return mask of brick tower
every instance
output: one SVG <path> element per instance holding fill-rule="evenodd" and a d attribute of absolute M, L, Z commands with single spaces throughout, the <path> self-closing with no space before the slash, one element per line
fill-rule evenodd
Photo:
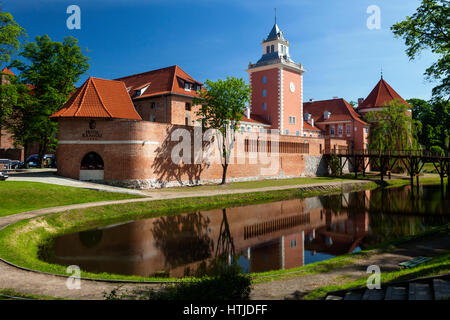
<path fill-rule="evenodd" d="M 290 45 L 275 21 L 275 23 L 267 38 L 262 41 L 263 54 L 257 63 L 253 64 L 250 62 L 248 67 L 249 81 L 252 88 L 251 113 L 260 117 L 270 124 L 272 129 L 278 129 L 281 135 L 292 135 L 303 136 L 303 108 L 302 104 L 303 98 L 302 92 L 303 88 L 303 84 L 302 75 L 305 71 L 301 64 L 297 64 L 290 58 L 289 49 Z"/>

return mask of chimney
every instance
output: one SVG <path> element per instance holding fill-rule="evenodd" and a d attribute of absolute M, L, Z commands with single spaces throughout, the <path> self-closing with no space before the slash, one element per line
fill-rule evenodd
<path fill-rule="evenodd" d="M 250 118 L 250 114 L 251 110 L 250 107 L 246 107 L 245 115 L 249 120 Z"/>
<path fill-rule="evenodd" d="M 360 106 L 364 100 L 364 98 L 358 98 L 358 106 Z"/>

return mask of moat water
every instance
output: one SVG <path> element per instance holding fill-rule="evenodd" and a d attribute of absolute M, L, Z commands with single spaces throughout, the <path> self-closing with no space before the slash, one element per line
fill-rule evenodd
<path fill-rule="evenodd" d="M 230 263 L 234 259 L 244 272 L 260 272 L 298 267 L 376 246 L 385 242 L 420 233 L 434 227 L 450 222 L 450 197 L 442 193 L 439 185 L 433 186 L 421 186 L 418 194 L 416 188 L 412 197 L 411 187 L 371 190 L 291 200 L 197 212 L 128 222 L 62 236 L 55 239 L 52 257 L 49 262 L 65 265 L 79 265 L 83 271 L 104 272 L 127 275 L 180 277 L 188 275 L 200 276 L 211 272 L 218 263 Z"/>

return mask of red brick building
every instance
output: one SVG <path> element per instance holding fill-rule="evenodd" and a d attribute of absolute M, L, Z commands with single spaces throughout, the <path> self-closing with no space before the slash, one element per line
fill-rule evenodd
<path fill-rule="evenodd" d="M 209 163 L 204 157 L 206 151 L 197 152 L 198 143 L 203 146 L 201 127 L 196 114 L 198 106 L 192 106 L 192 100 L 202 88 L 202 83 L 193 78 L 177 65 L 111 80 L 90 78 L 80 87 L 63 108 L 51 117 L 59 122 L 58 171 L 61 175 L 84 180 L 100 180 L 110 183 L 142 188 L 201 183 L 221 180 L 222 168 L 220 162 Z M 291 59 L 289 51 L 290 44 L 276 24 L 262 43 L 263 55 L 255 64 L 250 63 L 247 70 L 252 88 L 251 104 L 243 117 L 228 171 L 229 181 L 241 180 L 294 177 L 309 175 L 324 175 L 328 170 L 322 155 L 325 150 L 338 149 L 366 150 L 369 126 L 362 118 L 363 110 L 376 108 L 400 96 L 382 79 L 356 110 L 344 99 L 338 98 L 328 100 L 303 102 L 303 66 Z M 189 149 L 176 150 L 178 142 L 189 140 Z M 173 161 L 174 150 L 182 156 L 181 160 Z M 188 137 L 177 136 L 181 129 L 189 133 Z M 271 144 L 278 140 L 277 149 Z"/>

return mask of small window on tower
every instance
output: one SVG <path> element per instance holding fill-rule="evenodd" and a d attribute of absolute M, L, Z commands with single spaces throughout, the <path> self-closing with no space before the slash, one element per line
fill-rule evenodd
<path fill-rule="evenodd" d="M 266 49 L 266 53 L 270 53 L 270 46 L 267 46 Z"/>
<path fill-rule="evenodd" d="M 273 54 L 274 50 L 274 45 L 271 45 L 271 51 Z"/>
<path fill-rule="evenodd" d="M 188 102 L 186 102 L 185 107 L 186 112 L 187 111 L 191 111 L 191 104 Z"/>
<path fill-rule="evenodd" d="M 267 83 L 267 78 L 268 77 L 264 76 L 262 78 L 262 83 L 265 84 Z"/>
<path fill-rule="evenodd" d="M 267 91 L 265 88 L 262 93 L 263 97 L 266 97 L 267 95 Z"/>
<path fill-rule="evenodd" d="M 267 108 L 267 104 L 265 103 L 263 103 L 262 108 L 264 110 L 268 109 Z"/>

